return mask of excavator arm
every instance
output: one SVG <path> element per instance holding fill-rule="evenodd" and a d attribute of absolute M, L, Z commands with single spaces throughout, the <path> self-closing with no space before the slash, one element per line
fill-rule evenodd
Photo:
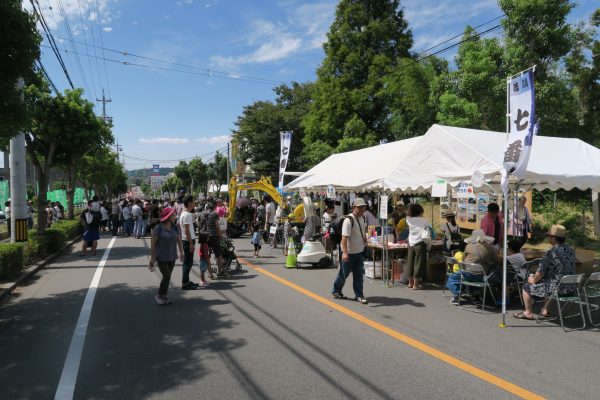
<path fill-rule="evenodd" d="M 236 178 L 232 177 L 230 181 L 228 190 L 229 194 L 229 206 L 230 210 L 228 218 L 228 223 L 233 223 L 235 216 L 235 210 L 237 199 L 237 193 L 241 190 L 259 190 L 268 194 L 279 206 L 283 206 L 283 199 L 281 195 L 273 185 L 272 185 L 270 177 L 261 176 L 259 180 L 255 182 L 241 183 L 238 184 Z"/>

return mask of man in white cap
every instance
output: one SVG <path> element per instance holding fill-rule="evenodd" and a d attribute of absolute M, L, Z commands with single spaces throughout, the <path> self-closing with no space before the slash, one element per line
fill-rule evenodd
<path fill-rule="evenodd" d="M 332 288 L 333 298 L 340 299 L 345 297 L 342 292 L 343 287 L 349 274 L 353 273 L 353 288 L 356 300 L 364 304 L 368 304 L 363 292 L 363 274 L 364 260 L 363 256 L 366 243 L 366 222 L 364 218 L 364 214 L 367 206 L 365 201 L 361 198 L 356 198 L 353 203 L 352 212 L 345 219 L 342 226 L 342 237 L 341 241 L 342 257 L 342 262 Z"/>
<path fill-rule="evenodd" d="M 466 246 L 463 257 L 463 263 L 470 263 L 482 265 L 487 276 L 498 267 L 499 262 L 494 245 L 494 237 L 486 236 L 483 230 L 474 230 L 471 236 L 465 239 Z M 474 274 L 462 270 L 449 276 L 446 286 L 454 295 L 450 302 L 457 305 L 459 300 L 458 296 L 461 279 L 461 274 L 467 281 L 481 282 L 483 277 L 479 274 Z"/>

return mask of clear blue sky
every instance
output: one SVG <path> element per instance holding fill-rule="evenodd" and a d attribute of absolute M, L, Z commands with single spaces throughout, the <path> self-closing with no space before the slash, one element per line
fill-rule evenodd
<path fill-rule="evenodd" d="M 89 100 L 101 96 L 102 88 L 113 100 L 106 108 L 114 120 L 114 132 L 124 150 L 127 169 L 151 167 L 152 161 L 141 161 L 129 157 L 153 160 L 162 166 L 172 166 L 177 162 L 166 161 L 205 155 L 224 147 L 243 106 L 258 100 L 273 100 L 272 88 L 279 82 L 315 80 L 315 71 L 323 57 L 321 45 L 333 19 L 337 0 L 308 1 L 282 0 L 38 0 L 61 48 L 72 52 L 62 54 L 75 86 L 86 87 Z M 415 48 L 420 51 L 462 32 L 466 24 L 476 26 L 502 14 L 495 0 L 404 0 L 402 4 L 414 36 Z M 43 48 L 42 60 L 59 89 L 67 88 L 67 81 L 50 49 Z M 580 0 L 570 19 L 575 20 L 588 17 L 598 4 L 591 0 Z M 193 74 L 140 67 L 96 59 L 92 56 L 156 67 L 187 71 Z M 138 58 L 91 47 L 94 41 L 97 45 L 142 56 L 167 61 L 161 62 Z M 68 18 L 75 43 L 70 41 L 62 11 Z M 236 78 L 259 77 L 261 82 L 249 82 Z M 194 65 L 196 69 L 167 63 Z M 451 59 L 454 51 L 440 55 Z M 96 103 L 97 114 L 101 114 L 101 103 Z M 73 55 L 73 46 L 81 55 Z"/>

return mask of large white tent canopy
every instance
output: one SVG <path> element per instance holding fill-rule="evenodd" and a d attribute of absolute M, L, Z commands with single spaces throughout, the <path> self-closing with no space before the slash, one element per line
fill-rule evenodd
<path fill-rule="evenodd" d="M 338 192 L 355 192 L 371 190 L 376 191 L 386 191 L 390 190 L 387 183 L 393 172 L 397 169 L 416 144 L 420 141 L 420 137 L 389 143 L 349 152 L 334 154 L 306 172 L 286 186 L 283 190 L 290 191 L 305 189 L 320 191 L 325 191 L 329 185 L 333 185 Z"/>
<path fill-rule="evenodd" d="M 474 171 L 480 171 L 488 183 L 495 185 L 500 184 L 507 138 L 506 133 L 433 125 L 425 135 L 418 137 L 331 156 L 286 186 L 286 190 L 325 190 L 329 184 L 341 192 L 375 190 L 385 191 L 428 192 L 436 180 L 443 179 L 453 186 L 462 181 L 469 181 Z M 600 150 L 578 139 L 535 136 L 527 170 L 519 182 L 522 187 L 539 189 L 590 189 L 600 192 Z"/>

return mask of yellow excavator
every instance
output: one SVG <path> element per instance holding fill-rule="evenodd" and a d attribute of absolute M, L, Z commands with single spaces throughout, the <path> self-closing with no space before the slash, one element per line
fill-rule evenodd
<path fill-rule="evenodd" d="M 270 177 L 261 176 L 259 180 L 255 182 L 238 183 L 236 178 L 232 177 L 229 183 L 228 191 L 229 195 L 229 209 L 231 210 L 228 217 L 228 223 L 231 224 L 235 222 L 235 210 L 237 199 L 237 192 L 243 190 L 258 190 L 264 192 L 270 196 L 277 205 L 284 208 L 284 199 L 273 185 Z M 304 204 L 300 203 L 294 210 L 293 214 L 292 222 L 302 222 L 304 219 Z"/>

